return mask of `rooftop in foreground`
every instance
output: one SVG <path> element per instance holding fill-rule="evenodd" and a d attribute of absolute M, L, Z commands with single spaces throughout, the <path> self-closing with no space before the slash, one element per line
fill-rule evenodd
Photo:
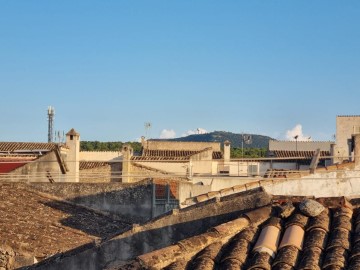
<path fill-rule="evenodd" d="M 211 228 L 206 232 L 180 241 L 170 246 L 141 255 L 128 264 L 107 269 L 229 269 L 251 269 L 256 270 L 285 269 L 360 269 L 360 215 L 359 201 L 354 199 L 350 203 L 345 197 L 335 198 L 322 198 L 315 200 L 303 197 L 274 196 L 270 205 L 251 210 L 230 221 Z"/>
<path fill-rule="evenodd" d="M 120 232 L 129 226 L 125 223 L 111 218 L 82 207 L 64 202 L 32 190 L 25 184 L 1 183 L 0 194 L 1 201 L 0 208 L 0 234 L 1 244 L 5 244 L 11 247 L 17 254 L 31 256 L 37 259 L 42 259 L 61 252 L 67 251 L 92 242 L 96 240 L 108 237 Z"/>

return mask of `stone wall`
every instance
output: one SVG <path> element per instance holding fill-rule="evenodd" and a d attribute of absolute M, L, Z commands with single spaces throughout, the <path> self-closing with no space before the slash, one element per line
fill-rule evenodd
<path fill-rule="evenodd" d="M 260 190 L 251 190 L 240 195 L 224 197 L 218 200 L 212 200 L 181 210 L 175 210 L 161 218 L 148 223 L 142 226 L 134 225 L 132 229 L 116 237 L 97 245 L 94 244 L 92 248 L 84 249 L 67 253 L 60 256 L 43 261 L 39 265 L 31 267 L 30 269 L 71 270 L 83 269 L 92 270 L 111 268 L 111 263 L 127 261 L 137 256 L 172 244 L 186 238 L 205 232 L 210 228 L 238 217 L 242 211 L 268 205 L 272 198 Z"/>
<path fill-rule="evenodd" d="M 111 165 L 108 164 L 108 165 L 91 169 L 87 169 L 81 170 L 79 172 L 79 182 L 85 183 L 98 182 L 111 182 L 112 180 L 112 172 Z"/>
<path fill-rule="evenodd" d="M 135 184 L 111 183 L 30 183 L 29 187 L 41 192 L 49 194 L 73 203 L 88 207 L 92 209 L 111 214 L 120 218 L 127 222 L 134 223 L 144 222 L 151 218 L 152 204 L 152 185 L 150 181 L 145 181 Z"/>

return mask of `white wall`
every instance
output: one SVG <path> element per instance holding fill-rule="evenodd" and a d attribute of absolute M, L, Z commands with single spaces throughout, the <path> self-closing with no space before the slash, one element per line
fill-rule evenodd
<path fill-rule="evenodd" d="M 211 191 L 211 187 L 208 185 L 194 185 L 191 183 L 179 183 L 179 199 L 180 203 L 185 201 L 188 197 L 189 198 L 203 194 Z"/>
<path fill-rule="evenodd" d="M 160 170 L 161 171 L 165 171 L 173 174 L 180 175 L 185 177 L 187 174 L 187 168 L 189 164 L 189 162 L 166 162 L 168 163 L 160 162 L 146 162 L 136 161 L 136 163 L 144 166 L 149 167 Z"/>
<path fill-rule="evenodd" d="M 108 151 L 104 152 L 96 151 L 81 151 L 80 154 L 80 160 L 83 161 L 110 161 L 114 159 L 118 160 L 121 156 L 122 158 L 122 153 L 119 151 Z"/>
<path fill-rule="evenodd" d="M 276 195 L 303 196 L 329 197 L 350 196 L 360 196 L 360 171 L 341 171 L 330 173 L 316 174 L 307 176 L 300 179 L 289 179 L 288 181 L 276 183 L 276 180 L 272 186 L 265 186 L 266 192 Z"/>
<path fill-rule="evenodd" d="M 200 178 L 193 178 L 192 181 L 193 184 L 197 184 L 201 183 L 205 186 L 210 186 L 210 190 L 213 191 L 218 191 L 222 189 L 229 188 L 238 185 L 240 185 L 260 180 L 259 178 L 253 177 L 247 177 L 243 178 L 235 177 L 226 177 L 208 178 L 204 178 L 198 177 Z"/>

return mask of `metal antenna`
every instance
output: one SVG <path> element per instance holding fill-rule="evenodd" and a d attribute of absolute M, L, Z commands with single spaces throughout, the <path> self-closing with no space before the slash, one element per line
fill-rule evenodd
<path fill-rule="evenodd" d="M 47 111 L 48 115 L 48 143 L 54 142 L 53 141 L 53 127 L 54 121 L 55 109 L 53 107 L 49 106 Z"/>
<path fill-rule="evenodd" d="M 152 124 L 149 122 L 145 122 L 144 126 L 145 128 L 145 138 L 148 139 L 148 135 L 149 131 L 151 128 Z"/>

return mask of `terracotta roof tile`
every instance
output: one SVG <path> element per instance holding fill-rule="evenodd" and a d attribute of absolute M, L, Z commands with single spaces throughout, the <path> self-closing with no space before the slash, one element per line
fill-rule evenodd
<path fill-rule="evenodd" d="M 256 225 L 252 222 L 257 220 L 256 215 L 249 219 L 249 226 L 244 224 L 241 218 L 238 219 L 239 225 L 231 222 L 216 227 L 208 232 L 218 232 L 212 236 L 204 234 L 180 241 L 181 245 L 182 255 L 168 264 L 162 266 L 168 269 L 213 269 L 259 269 L 263 270 L 272 269 L 300 269 L 305 270 L 320 269 L 359 269 L 360 263 L 360 218 L 358 205 L 354 208 L 354 212 L 342 202 L 344 198 L 330 198 L 319 200 L 325 203 L 332 201 L 325 209 L 321 214 L 315 217 L 308 217 L 302 213 L 299 207 L 299 198 L 295 198 L 294 204 L 295 210 L 288 218 L 279 215 L 279 211 L 275 211 L 278 201 L 272 205 L 272 211 L 261 215 L 270 217 Z M 265 244 L 264 248 L 257 246 L 261 237 L 277 229 L 263 230 L 267 228 L 277 228 L 280 232 L 281 241 L 277 242 L 274 254 L 266 250 L 272 247 Z M 147 260 L 142 260 L 144 269 L 160 269 L 150 267 Z M 158 250 L 147 255 L 139 256 L 143 259 L 151 254 L 156 255 Z M 195 255 L 187 256 L 188 251 L 193 252 L 199 250 Z M 226 240 L 224 235 L 235 235 Z M 291 202 L 292 197 L 288 197 L 287 203 Z M 268 234 L 264 239 L 270 239 Z M 347 201 L 347 206 L 352 205 Z M 248 212 L 250 218 L 252 212 Z M 241 231 L 236 233 L 237 229 Z"/>
<path fill-rule="evenodd" d="M 66 251 L 88 243 L 92 243 L 96 239 L 105 238 L 123 230 L 129 226 L 122 222 L 100 214 L 82 207 L 56 200 L 55 198 L 49 197 L 32 190 L 28 185 L 16 183 L 2 183 L 0 186 L 0 197 L 2 201 L 0 209 L 0 239 L 7 244 L 15 251 L 20 254 L 25 253 L 36 257 L 43 258 L 57 253 Z"/>
<path fill-rule="evenodd" d="M 295 151 L 279 150 L 276 150 L 272 151 L 272 152 L 275 158 L 304 158 L 311 159 L 314 155 L 314 151 Z M 320 153 L 320 157 L 330 157 L 330 151 L 321 151 Z"/>
<path fill-rule="evenodd" d="M 80 161 L 79 164 L 79 170 L 83 170 L 90 169 L 99 168 L 107 166 L 110 166 L 110 163 L 106 162 L 96 161 Z"/>
<path fill-rule="evenodd" d="M 136 161 L 186 161 L 190 160 L 190 157 L 197 154 L 201 153 L 205 151 L 211 150 L 211 148 L 207 148 L 205 149 L 200 151 L 180 150 L 153 150 L 145 149 L 142 154 L 141 156 L 133 156 L 132 155 L 131 160 Z M 222 153 L 219 151 L 213 151 L 212 154 L 212 159 L 222 159 L 223 157 Z"/>
<path fill-rule="evenodd" d="M 0 142 L 0 152 L 11 152 L 23 150 L 29 150 L 29 152 L 36 150 L 46 150 L 50 151 L 56 149 L 59 145 L 55 143 L 45 143 L 25 142 Z"/>

